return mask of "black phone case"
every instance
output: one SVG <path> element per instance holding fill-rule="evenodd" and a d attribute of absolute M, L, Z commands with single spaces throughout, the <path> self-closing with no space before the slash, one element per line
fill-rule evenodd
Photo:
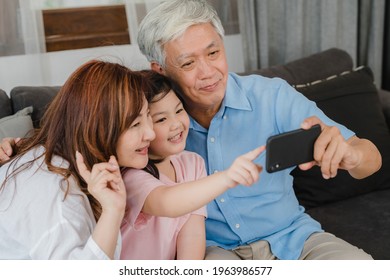
<path fill-rule="evenodd" d="M 307 130 L 303 129 L 299 129 L 277 135 L 272 136 L 268 138 L 266 146 L 266 170 L 270 173 L 278 171 L 304 163 L 309 162 L 313 160 L 314 144 L 321 132 L 321 128 L 318 124 Z"/>

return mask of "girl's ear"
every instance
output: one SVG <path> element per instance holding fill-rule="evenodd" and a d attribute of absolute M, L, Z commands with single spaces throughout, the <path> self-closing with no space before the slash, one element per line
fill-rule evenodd
<path fill-rule="evenodd" d="M 156 72 L 160 74 L 163 74 L 163 69 L 160 64 L 154 61 L 152 62 L 151 63 L 151 69 Z"/>

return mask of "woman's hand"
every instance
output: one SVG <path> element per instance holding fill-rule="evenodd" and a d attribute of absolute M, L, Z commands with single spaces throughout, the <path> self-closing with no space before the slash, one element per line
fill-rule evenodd
<path fill-rule="evenodd" d="M 108 162 L 104 162 L 93 165 L 91 172 L 85 165 L 82 155 L 78 152 L 76 152 L 76 161 L 79 172 L 88 185 L 88 191 L 98 200 L 102 207 L 102 213 L 92 234 L 92 237 L 98 246 L 104 251 L 106 255 L 112 259 L 114 258 L 120 230 L 121 223 L 124 215 L 126 202 L 126 190 L 121 175 L 118 163 L 113 155 L 111 156 Z"/>
<path fill-rule="evenodd" d="M 76 152 L 76 160 L 79 173 L 88 185 L 88 190 L 94 198 L 95 197 L 100 203 L 103 210 L 111 211 L 113 210 L 121 212 L 124 211 L 126 203 L 126 192 L 120 171 L 118 163 L 115 157 L 111 156 L 108 162 L 104 162 L 96 164 L 93 166 L 91 171 L 87 168 L 84 162 L 83 157 L 79 152 Z"/>

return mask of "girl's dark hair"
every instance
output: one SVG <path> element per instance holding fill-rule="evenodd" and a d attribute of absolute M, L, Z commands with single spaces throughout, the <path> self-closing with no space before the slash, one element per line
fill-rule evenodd
<path fill-rule="evenodd" d="M 142 70 L 141 72 L 146 78 L 149 82 L 149 88 L 145 91 L 145 95 L 149 103 L 157 102 L 164 98 L 170 91 L 174 89 L 174 85 L 172 81 L 167 77 L 156 72 L 151 70 Z M 159 179 L 159 172 L 155 164 L 161 162 L 161 160 L 155 160 L 149 159 L 147 166 L 143 170 L 149 173 L 158 179 Z"/>

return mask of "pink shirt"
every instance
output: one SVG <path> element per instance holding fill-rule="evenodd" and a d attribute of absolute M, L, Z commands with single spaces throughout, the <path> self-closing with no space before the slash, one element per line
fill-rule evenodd
<path fill-rule="evenodd" d="M 127 204 L 129 207 L 126 212 L 121 228 L 122 238 L 122 248 L 121 259 L 132 259 L 171 260 L 175 259 L 176 253 L 176 242 L 178 234 L 183 226 L 189 218 L 191 214 L 201 215 L 206 217 L 206 208 L 205 206 L 189 214 L 176 218 L 160 217 L 148 215 L 141 212 L 145 201 L 150 192 L 157 187 L 164 185 L 173 185 L 180 183 L 196 180 L 206 176 L 206 172 L 203 159 L 198 155 L 191 152 L 184 151 L 181 153 L 171 157 L 171 162 L 175 170 L 177 182 L 173 182 L 163 174 L 160 174 L 160 180 L 143 170 L 129 169 L 124 172 L 123 177 L 126 186 L 127 194 Z"/>

